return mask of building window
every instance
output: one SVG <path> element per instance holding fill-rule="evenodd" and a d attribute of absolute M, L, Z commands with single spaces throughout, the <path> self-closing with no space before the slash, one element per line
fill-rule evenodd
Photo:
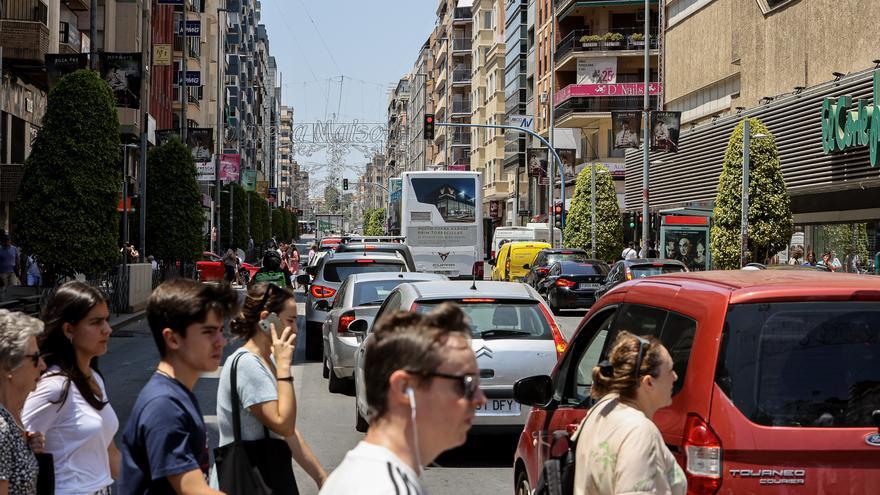
<path fill-rule="evenodd" d="M 483 12 L 483 29 L 494 29 L 494 25 L 493 18 L 494 13 L 491 9 L 487 11 Z"/>

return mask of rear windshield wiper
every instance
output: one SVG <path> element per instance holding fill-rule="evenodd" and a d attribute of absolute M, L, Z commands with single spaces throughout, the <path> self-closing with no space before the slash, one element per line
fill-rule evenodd
<path fill-rule="evenodd" d="M 498 338 L 511 336 L 515 336 L 532 335 L 530 332 L 526 332 L 517 330 L 499 329 L 492 329 L 481 332 L 478 336 L 478 338 L 486 339 L 493 338 Z"/>

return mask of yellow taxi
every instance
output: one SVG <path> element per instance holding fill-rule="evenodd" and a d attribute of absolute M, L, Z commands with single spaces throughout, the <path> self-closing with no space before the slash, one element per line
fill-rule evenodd
<path fill-rule="evenodd" d="M 531 265 L 541 250 L 551 248 L 550 244 L 545 242 L 541 242 L 523 241 L 525 242 L 511 242 L 503 244 L 499 249 L 497 258 L 489 262 L 493 267 L 491 275 L 491 279 L 497 281 L 521 281 L 527 274 Z"/>

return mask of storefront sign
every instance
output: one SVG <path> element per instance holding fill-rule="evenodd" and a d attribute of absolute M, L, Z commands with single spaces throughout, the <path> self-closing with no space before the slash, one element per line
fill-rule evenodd
<path fill-rule="evenodd" d="M 197 180 L 200 182 L 213 182 L 215 179 L 215 164 L 212 160 L 212 162 L 195 162 L 197 173 Z"/>
<path fill-rule="evenodd" d="M 602 58 L 578 58 L 576 63 L 577 79 L 577 84 L 611 84 L 616 83 L 617 69 L 617 57 L 604 57 Z"/>
<path fill-rule="evenodd" d="M 836 99 L 827 98 L 823 101 L 822 112 L 822 134 L 823 150 L 825 154 L 845 151 L 850 148 L 869 146 L 871 166 L 877 166 L 880 156 L 880 110 L 878 106 L 880 102 L 880 71 L 875 71 L 873 75 L 873 104 L 869 106 L 864 100 L 858 99 L 855 109 L 849 109 L 852 104 L 852 97 L 848 95 L 841 96 Z"/>
<path fill-rule="evenodd" d="M 644 83 L 618 83 L 616 84 L 570 84 L 556 93 L 554 101 L 556 106 L 572 97 L 595 97 L 618 96 L 640 96 L 644 95 Z M 658 82 L 649 83 L 649 95 L 659 95 L 661 92 L 662 84 Z"/>

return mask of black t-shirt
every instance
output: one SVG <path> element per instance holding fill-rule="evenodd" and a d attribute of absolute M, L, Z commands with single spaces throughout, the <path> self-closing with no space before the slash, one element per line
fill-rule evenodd
<path fill-rule="evenodd" d="M 119 484 L 119 494 L 175 494 L 166 477 L 200 469 L 206 476 L 210 466 L 210 456 L 208 448 L 206 427 L 195 395 L 178 381 L 156 372 L 139 394 L 123 432 L 121 477 Z"/>

